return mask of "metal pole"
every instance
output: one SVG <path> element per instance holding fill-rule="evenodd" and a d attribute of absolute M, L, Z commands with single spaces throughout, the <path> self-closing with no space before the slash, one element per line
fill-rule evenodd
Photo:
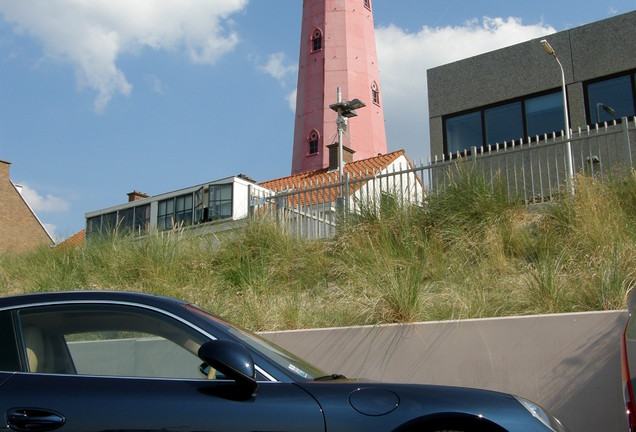
<path fill-rule="evenodd" d="M 342 101 L 341 88 L 337 86 L 337 100 L 338 106 L 337 113 L 338 115 L 337 120 L 338 142 L 338 159 L 339 181 L 343 183 L 343 136 L 342 119 L 343 121 L 342 112 L 342 107 L 341 105 Z"/>
<path fill-rule="evenodd" d="M 569 189 L 571 194 L 574 194 L 574 170 L 572 157 L 571 140 L 568 112 L 567 103 L 567 94 L 565 76 L 564 70 L 561 63 L 555 53 L 553 55 L 559 66 L 561 71 L 562 84 L 562 88 L 564 111 L 564 116 L 567 142 L 566 143 L 566 160 L 568 176 Z"/>
<path fill-rule="evenodd" d="M 339 196 L 336 197 L 336 204 L 337 210 L 342 217 L 344 214 L 344 189 L 343 166 L 343 148 L 342 107 L 342 98 L 341 89 L 338 85 L 337 90 L 337 121 L 338 143 L 338 171 L 339 175 L 338 180 L 340 185 L 339 188 Z"/>
<path fill-rule="evenodd" d="M 566 151 L 567 179 L 570 193 L 574 194 L 574 170 L 572 158 L 571 139 L 567 103 L 567 93 L 564 69 L 554 50 L 551 46 L 546 39 L 539 41 L 544 50 L 556 60 L 561 72 L 564 115 L 566 134 L 567 141 L 566 144 Z"/>
<path fill-rule="evenodd" d="M 630 168 L 633 168 L 631 148 L 629 133 L 629 120 L 627 117 L 623 117 L 621 122 L 623 130 L 624 144 L 625 142 L 626 159 L 627 163 Z"/>

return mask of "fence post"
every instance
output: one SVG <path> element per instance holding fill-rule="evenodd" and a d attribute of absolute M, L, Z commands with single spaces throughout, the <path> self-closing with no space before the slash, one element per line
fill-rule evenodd
<path fill-rule="evenodd" d="M 275 197 L 274 202 L 274 208 L 276 224 L 278 225 L 282 223 L 284 219 L 284 214 L 282 217 L 281 214 L 283 213 L 285 205 L 284 202 L 285 198 L 277 197 Z"/>
<path fill-rule="evenodd" d="M 252 205 L 252 185 L 248 184 L 247 202 L 248 206 L 248 219 L 253 219 L 254 211 L 254 209 Z"/>
<path fill-rule="evenodd" d="M 477 151 L 476 146 L 472 146 L 471 149 L 471 154 L 472 158 L 471 158 L 474 164 L 476 164 L 477 160 Z"/>
<path fill-rule="evenodd" d="M 633 169 L 633 165 L 631 151 L 631 146 L 629 136 L 629 119 L 626 117 L 622 117 L 622 124 L 624 140 L 625 150 L 626 161 L 629 167 Z"/>
<path fill-rule="evenodd" d="M 345 173 L 344 176 L 343 197 L 344 201 L 343 210 L 343 222 L 346 224 L 347 213 L 349 212 L 349 208 L 350 186 L 350 177 L 349 173 Z"/>

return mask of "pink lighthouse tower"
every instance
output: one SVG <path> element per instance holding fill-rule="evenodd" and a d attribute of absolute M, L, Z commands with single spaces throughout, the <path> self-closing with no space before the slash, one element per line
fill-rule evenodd
<path fill-rule="evenodd" d="M 367 106 L 356 110 L 358 116 L 349 118 L 342 144 L 348 154 L 345 160 L 360 160 L 386 153 L 387 149 L 379 74 L 371 0 L 303 0 L 303 9 L 292 164 L 292 174 L 329 167 L 329 145 L 337 142 L 337 113 L 329 107 L 337 101 L 339 87 L 343 101 L 360 100 Z"/>

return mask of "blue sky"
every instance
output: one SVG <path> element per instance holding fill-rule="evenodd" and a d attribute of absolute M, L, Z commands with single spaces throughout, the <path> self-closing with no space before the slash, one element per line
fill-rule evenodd
<path fill-rule="evenodd" d="M 302 0 L 0 0 L 0 159 L 11 162 L 10 180 L 23 186 L 23 195 L 52 235 L 59 241 L 84 228 L 84 213 L 126 202 L 126 193 L 136 190 L 153 195 L 241 173 L 262 181 L 289 175 L 291 164 L 295 93 L 302 10 Z M 429 158 L 426 70 L 432 67 L 636 9 L 636 0 L 521 1 L 431 0 L 373 0 L 383 102 L 389 151 L 404 148 L 412 161 Z"/>

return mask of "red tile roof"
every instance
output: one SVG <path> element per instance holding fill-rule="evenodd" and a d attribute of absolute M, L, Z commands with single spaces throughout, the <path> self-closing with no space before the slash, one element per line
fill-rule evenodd
<path fill-rule="evenodd" d="M 75 248 L 80 247 L 84 244 L 85 234 L 85 230 L 82 230 L 77 233 L 66 239 L 59 244 L 54 247 L 57 248 L 64 249 L 67 248 Z"/>
<path fill-rule="evenodd" d="M 273 190 L 279 191 L 293 188 L 297 190 L 299 188 L 303 189 L 314 186 L 338 182 L 338 170 L 329 171 L 327 167 L 319 170 L 305 172 L 277 179 L 266 181 L 259 183 L 260 186 Z M 380 172 L 385 169 L 400 156 L 405 155 L 404 150 L 399 150 L 393 152 L 362 160 L 347 163 L 343 168 L 343 172 L 349 174 L 351 178 L 358 178 Z M 410 167 L 410 161 L 407 160 Z"/>
<path fill-rule="evenodd" d="M 298 205 L 303 206 L 335 201 L 338 195 L 336 184 L 338 183 L 338 171 L 324 168 L 318 170 L 305 172 L 259 183 L 261 186 L 277 192 L 288 190 L 292 191 L 305 190 L 316 188 L 320 189 L 288 197 L 288 205 L 294 207 Z M 405 157 L 409 166 L 402 169 L 410 168 L 411 164 L 405 154 L 404 149 L 362 160 L 347 163 L 343 168 L 343 172 L 349 175 L 351 179 L 368 177 L 381 172 L 401 156 Z M 350 193 L 354 193 L 362 186 L 364 182 L 355 182 L 350 184 Z"/>

